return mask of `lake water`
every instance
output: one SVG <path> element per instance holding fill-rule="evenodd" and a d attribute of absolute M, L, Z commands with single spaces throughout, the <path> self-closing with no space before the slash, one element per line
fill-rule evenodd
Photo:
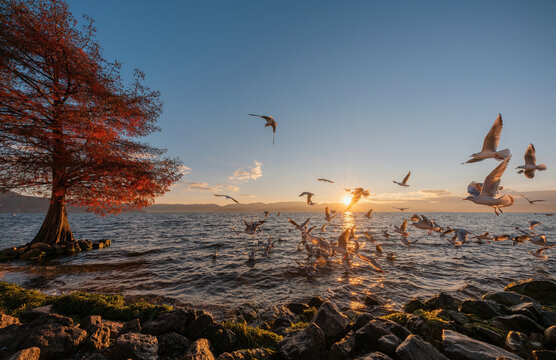
<path fill-rule="evenodd" d="M 94 240 L 106 238 L 112 239 L 112 247 L 81 253 L 75 256 L 55 258 L 41 264 L 16 261 L 0 264 L 1 279 L 56 294 L 78 289 L 102 292 L 117 292 L 140 295 L 152 294 L 170 297 L 188 303 L 220 307 L 229 307 L 247 302 L 265 305 L 317 295 L 330 298 L 345 306 L 359 307 L 367 294 L 377 295 L 395 309 L 414 296 L 427 296 L 444 289 L 460 297 L 476 296 L 484 291 L 502 288 L 511 281 L 530 277 L 547 278 L 556 275 L 556 249 L 546 251 L 548 260 L 539 260 L 529 253 L 539 247 L 530 243 L 513 246 L 511 241 L 478 244 L 472 239 L 457 250 L 438 234 L 427 235 L 426 231 L 409 226 L 410 240 L 419 240 L 408 250 L 392 231 L 392 224 L 398 225 L 412 213 L 375 213 L 369 220 L 360 213 L 340 213 L 323 233 L 319 230 L 324 221 L 323 213 L 271 213 L 259 234 L 253 237 L 231 231 L 232 226 L 239 230 L 244 229 L 242 217 L 253 220 L 263 219 L 264 215 L 257 213 L 133 213 L 103 218 L 90 214 L 70 214 L 69 220 L 76 238 Z M 296 261 L 305 262 L 306 251 L 296 251 L 301 235 L 287 220 L 288 216 L 300 223 L 310 216 L 312 225 L 318 225 L 313 234 L 334 241 L 346 226 L 357 225 L 357 234 L 367 231 L 375 234 L 385 252 L 396 252 L 396 261 L 378 259 L 385 273 L 374 272 L 368 265 L 354 261 L 352 269 L 347 275 L 339 255 L 313 279 L 295 273 Z M 439 213 L 427 215 L 441 225 L 467 229 L 477 235 L 485 231 L 495 234 L 516 234 L 515 225 L 526 229 L 530 220 L 541 221 L 536 233 L 547 235 L 549 242 L 556 242 L 555 219 L 541 214 L 505 213 L 498 217 L 491 213 Z M 42 223 L 44 214 L 0 214 L 0 248 L 21 245 L 31 240 Z M 268 257 L 259 252 L 254 267 L 247 264 L 247 252 L 257 247 L 257 240 L 266 241 L 270 234 L 274 240 L 280 239 Z M 362 254 L 370 255 L 375 246 L 366 243 L 361 236 Z M 381 234 L 386 228 L 393 235 L 387 240 Z M 218 245 L 218 257 L 214 262 L 211 255 Z"/>

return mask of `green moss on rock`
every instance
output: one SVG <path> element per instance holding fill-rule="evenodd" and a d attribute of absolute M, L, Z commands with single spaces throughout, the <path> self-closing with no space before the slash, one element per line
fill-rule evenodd
<path fill-rule="evenodd" d="M 310 322 L 318 311 L 317 308 L 313 307 L 310 307 L 310 308 L 303 310 L 303 311 L 299 316 L 299 320 L 303 322 Z"/>
<path fill-rule="evenodd" d="M 0 310 L 8 315 L 17 316 L 23 311 L 52 303 L 54 297 L 46 295 L 38 291 L 32 290 L 28 290 L 18 285 L 4 282 L 0 282 Z"/>
<path fill-rule="evenodd" d="M 408 318 L 407 314 L 403 312 L 396 312 L 380 317 L 383 319 L 390 320 L 395 322 L 401 325 L 405 326 L 407 322 Z"/>
<path fill-rule="evenodd" d="M 53 309 L 65 315 L 71 316 L 84 317 L 91 315 L 100 315 L 102 318 L 119 321 L 129 321 L 138 317 L 142 323 L 153 319 L 161 313 L 172 310 L 172 307 L 167 305 L 155 305 L 144 302 L 126 303 L 124 296 L 120 295 L 101 294 L 77 292 L 67 295 L 63 295 L 56 298 L 53 303 Z"/>
<path fill-rule="evenodd" d="M 259 348 L 276 349 L 278 341 L 282 340 L 282 336 L 269 331 L 235 322 L 228 321 L 223 323 L 224 327 L 234 332 L 237 340 L 234 346 L 237 349 L 250 349 Z"/>

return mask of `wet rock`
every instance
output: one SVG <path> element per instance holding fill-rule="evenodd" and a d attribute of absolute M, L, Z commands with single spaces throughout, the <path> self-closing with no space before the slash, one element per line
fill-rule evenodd
<path fill-rule="evenodd" d="M 87 240 L 78 240 L 77 242 L 79 247 L 81 251 L 88 251 L 93 250 L 93 244 L 91 241 Z"/>
<path fill-rule="evenodd" d="M 451 310 L 457 311 L 459 306 L 458 301 L 452 296 L 446 293 L 442 292 L 437 294 L 431 298 L 424 302 L 428 310 L 442 309 Z"/>
<path fill-rule="evenodd" d="M 504 290 L 506 291 L 510 291 L 529 296 L 545 305 L 556 305 L 556 281 L 547 279 L 539 280 L 529 279 L 509 284 Z"/>
<path fill-rule="evenodd" d="M 318 296 L 313 296 L 315 297 L 311 298 L 307 304 L 310 307 L 320 308 L 321 305 L 326 301 L 322 299 L 322 298 Z"/>
<path fill-rule="evenodd" d="M 404 341 L 411 333 L 408 329 L 401 325 L 393 321 L 384 319 L 379 319 L 386 327 L 387 329 L 395 335 L 402 341 Z"/>
<path fill-rule="evenodd" d="M 252 304 L 246 303 L 248 304 L 243 304 L 239 306 L 236 310 L 236 315 L 239 316 L 243 317 L 248 323 L 250 323 L 256 320 L 258 313 L 258 307 Z"/>
<path fill-rule="evenodd" d="M 127 322 L 123 325 L 121 330 L 120 333 L 135 332 L 141 332 L 141 328 L 140 321 L 139 319 L 134 319 Z"/>
<path fill-rule="evenodd" d="M 352 354 L 355 349 L 356 344 L 356 340 L 355 333 L 352 331 L 342 339 L 331 346 L 326 358 L 328 360 L 341 360 L 350 359 L 350 355 Z"/>
<path fill-rule="evenodd" d="M 40 354 L 40 349 L 37 347 L 32 347 L 20 351 L 7 357 L 5 360 L 39 360 Z"/>
<path fill-rule="evenodd" d="M 521 303 L 528 302 L 536 302 L 535 300 L 527 296 L 513 292 L 505 291 L 501 291 L 497 292 L 488 292 L 482 296 L 482 300 L 491 300 L 506 306 L 513 306 Z"/>
<path fill-rule="evenodd" d="M 459 309 L 460 312 L 468 314 L 473 314 L 478 316 L 483 319 L 489 319 L 501 315 L 489 301 L 483 300 L 477 300 L 469 299 L 464 301 L 463 302 Z"/>
<path fill-rule="evenodd" d="M 227 352 L 220 355 L 217 359 L 218 360 L 270 360 L 273 354 L 266 349 L 262 348 L 258 348 L 256 349 L 252 349 L 240 350 L 229 353 Z"/>
<path fill-rule="evenodd" d="M 177 309 L 172 311 L 162 313 L 154 320 L 144 323 L 142 327 L 142 332 L 153 335 L 160 335 L 164 333 L 173 332 L 180 334 L 185 334 L 187 328 L 195 318 L 195 313 L 192 311 L 188 311 L 181 309 Z"/>
<path fill-rule="evenodd" d="M 379 338 L 377 342 L 377 349 L 382 352 L 392 357 L 396 357 L 396 350 L 402 342 L 402 340 L 395 335 L 393 334 L 389 334 L 391 335 L 385 335 Z"/>
<path fill-rule="evenodd" d="M 469 333 L 470 336 L 479 340 L 485 341 L 491 344 L 498 345 L 504 343 L 504 337 L 494 331 L 480 325 L 475 325 Z"/>
<path fill-rule="evenodd" d="M 278 318 L 285 318 L 291 321 L 295 318 L 295 317 L 294 313 L 290 311 L 288 307 L 280 305 L 278 305 L 270 308 L 266 310 L 262 313 L 260 315 L 260 319 L 264 321 L 272 321 Z"/>
<path fill-rule="evenodd" d="M 362 357 L 359 357 L 358 360 L 392 360 L 392 358 L 383 353 L 376 351 L 377 352 L 373 352 Z"/>
<path fill-rule="evenodd" d="M 30 249 L 20 255 L 19 256 L 20 259 L 25 260 L 39 260 L 45 256 L 46 252 L 40 249 Z"/>
<path fill-rule="evenodd" d="M 556 326 L 549 326 L 544 332 L 544 342 L 547 348 L 550 349 L 556 349 Z"/>
<path fill-rule="evenodd" d="M 367 295 L 364 300 L 364 304 L 367 306 L 377 306 L 382 304 L 382 301 L 376 297 L 375 297 L 371 295 Z"/>
<path fill-rule="evenodd" d="M 425 315 L 421 316 L 414 315 L 410 315 L 406 324 L 408 329 L 413 333 L 419 335 L 428 340 L 438 340 L 441 338 L 442 330 L 445 329 L 453 329 L 453 324 L 442 319 L 436 317 L 436 318 Z"/>
<path fill-rule="evenodd" d="M 14 324 L 20 324 L 20 322 L 18 318 L 14 317 L 1 313 L 0 314 L 0 329 L 1 329 Z"/>
<path fill-rule="evenodd" d="M 157 353 L 158 351 L 158 341 L 156 337 L 151 335 L 135 333 L 126 333 L 119 336 L 111 348 L 111 358 L 118 359 L 127 359 L 131 358 L 135 360 L 156 360 L 158 357 Z"/>
<path fill-rule="evenodd" d="M 502 357 L 508 360 L 512 359 L 517 360 L 521 359 L 520 357 L 499 347 L 476 340 L 451 330 L 443 330 L 442 343 L 444 353 L 451 359 L 466 360 L 496 360 Z"/>
<path fill-rule="evenodd" d="M 353 324 L 352 329 L 352 330 L 356 331 L 361 328 L 365 325 L 371 320 L 375 318 L 370 314 L 368 313 L 363 313 L 359 315 L 358 315 Z"/>
<path fill-rule="evenodd" d="M 287 306 L 290 311 L 295 314 L 298 315 L 302 314 L 305 310 L 309 309 L 309 307 L 307 304 L 303 303 L 292 302 L 294 303 L 289 303 Z"/>
<path fill-rule="evenodd" d="M 539 320 L 541 325 L 545 327 L 556 325 L 556 312 L 549 311 L 545 310 L 543 310 L 542 312 L 541 310 L 541 315 Z"/>
<path fill-rule="evenodd" d="M 396 350 L 397 357 L 401 360 L 448 360 L 447 358 L 429 343 L 425 341 L 417 335 L 411 335 L 406 338 L 406 340 L 400 344 Z"/>
<path fill-rule="evenodd" d="M 187 360 L 215 360 L 214 356 L 211 350 L 209 341 L 206 339 L 198 339 L 191 344 L 187 351 L 185 358 Z"/>
<path fill-rule="evenodd" d="M 174 332 L 170 332 L 162 335 L 157 336 L 158 344 L 158 352 L 159 356 L 164 357 L 171 359 L 175 359 L 178 358 L 187 351 L 191 343 L 187 338 L 182 335 L 178 334 Z"/>
<path fill-rule="evenodd" d="M 192 340 L 202 338 L 207 338 L 212 336 L 221 326 L 216 324 L 211 314 L 206 312 L 200 311 L 197 317 L 189 326 L 186 331 L 186 336 Z"/>
<path fill-rule="evenodd" d="M 533 320 L 537 321 L 541 318 L 542 306 L 535 302 L 527 302 L 525 303 L 521 303 L 513 306 L 507 309 L 509 313 L 514 314 L 521 314 L 527 316 Z"/>
<path fill-rule="evenodd" d="M 533 359 L 536 360 L 555 360 L 556 358 L 556 351 L 542 350 L 534 350 L 532 354 L 533 354 Z"/>
<path fill-rule="evenodd" d="M 344 315 L 340 313 L 332 303 L 327 301 L 328 302 L 323 303 L 313 318 L 313 322 L 323 331 L 325 338 L 327 344 L 332 344 L 343 337 L 346 333 L 346 327 L 350 320 Z"/>
<path fill-rule="evenodd" d="M 544 349 L 543 342 L 544 344 L 544 338 L 543 334 L 537 333 L 531 333 L 529 336 L 529 340 L 533 349 L 537 350 Z"/>
<path fill-rule="evenodd" d="M 530 343 L 529 338 L 523 333 L 515 331 L 510 331 L 507 335 L 505 342 L 506 348 L 516 354 L 526 359 L 532 359 L 532 347 Z"/>
<path fill-rule="evenodd" d="M 39 347 L 41 351 L 41 359 L 55 359 L 62 358 L 75 352 L 80 344 L 84 341 L 87 335 L 86 331 L 75 326 L 65 326 L 58 323 L 46 323 L 32 328 L 26 335 L 26 337 L 21 346 L 26 348 L 33 347 Z"/>
<path fill-rule="evenodd" d="M 103 324 L 98 325 L 89 327 L 89 333 L 90 333 L 89 337 L 85 340 L 84 345 L 87 349 L 94 350 L 102 350 L 106 348 L 110 345 L 110 328 Z"/>
<path fill-rule="evenodd" d="M 426 310 L 427 306 L 421 300 L 417 298 L 413 298 L 413 299 L 406 303 L 403 307 L 403 311 L 407 313 L 412 313 L 419 309 Z"/>
<path fill-rule="evenodd" d="M 367 350 L 375 348 L 377 344 L 379 338 L 385 335 L 393 334 L 387 327 L 384 323 L 376 319 L 370 321 L 364 326 L 356 331 L 356 336 L 357 348 Z"/>
<path fill-rule="evenodd" d="M 17 258 L 19 255 L 18 249 L 15 247 L 9 247 L 11 248 L 7 248 L 0 251 L 0 261 L 7 260 L 11 260 Z"/>
<path fill-rule="evenodd" d="M 231 349 L 237 343 L 237 338 L 234 332 L 228 329 L 218 329 L 212 338 L 213 345 L 217 350 L 221 351 L 225 351 Z"/>
<path fill-rule="evenodd" d="M 438 311 L 436 315 L 439 317 L 449 321 L 454 321 L 457 325 L 462 326 L 464 326 L 470 322 L 470 320 L 468 316 L 462 313 L 457 311 L 442 309 Z"/>
<path fill-rule="evenodd" d="M 514 314 L 516 315 L 501 316 L 494 318 L 493 322 L 500 326 L 497 326 L 509 330 L 514 330 L 522 332 L 528 334 L 532 332 L 543 332 L 544 328 L 533 320 L 526 316 L 519 314 Z"/>
<path fill-rule="evenodd" d="M 326 347 L 325 336 L 322 330 L 316 324 L 312 323 L 304 329 L 295 333 L 291 333 L 278 343 L 278 352 L 285 360 L 321 360 L 325 357 L 326 351 Z"/>
<path fill-rule="evenodd" d="M 103 239 L 92 243 L 93 249 L 100 249 L 111 246 L 111 240 L 109 239 Z"/>

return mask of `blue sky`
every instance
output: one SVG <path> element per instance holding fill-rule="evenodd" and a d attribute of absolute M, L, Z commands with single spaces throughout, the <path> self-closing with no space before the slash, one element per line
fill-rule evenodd
<path fill-rule="evenodd" d="M 471 180 L 481 181 L 499 163 L 491 159 L 475 164 L 459 164 L 481 148 L 484 137 L 500 111 L 505 122 L 499 149 L 510 148 L 514 156 L 502 181 L 508 191 L 555 189 L 556 114 L 556 1 L 429 1 L 425 3 L 412 1 L 140 1 L 70 0 L 69 5 L 76 17 L 86 13 L 96 20 L 99 40 L 106 58 L 123 62 L 123 76 L 129 79 L 135 67 L 145 71 L 148 86 L 161 91 L 165 107 L 159 121 L 162 131 L 146 139 L 150 144 L 168 149 L 169 156 L 178 157 L 192 170 L 159 203 L 227 203 L 212 196 L 213 191 L 235 195 L 241 202 L 298 200 L 300 191 L 315 192 L 314 202 L 341 201 L 344 186 L 360 186 L 370 190 L 377 199 L 430 196 L 421 190 L 444 190 L 461 195 Z M 529 142 L 537 148 L 537 160 L 549 167 L 531 180 L 515 173 Z M 278 123 L 276 145 L 272 146 L 272 131 L 247 113 L 273 114 Z M 404 190 L 391 182 L 400 179 L 411 169 L 411 187 Z M 319 176 L 336 180 L 334 185 L 315 182 Z M 241 168 L 244 180 L 231 178 Z"/>

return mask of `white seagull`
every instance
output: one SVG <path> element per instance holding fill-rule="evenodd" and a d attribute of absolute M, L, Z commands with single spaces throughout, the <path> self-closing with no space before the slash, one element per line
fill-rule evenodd
<path fill-rule="evenodd" d="M 483 146 L 481 152 L 470 155 L 472 157 L 465 163 L 472 163 L 476 162 L 481 161 L 488 158 L 493 158 L 500 161 L 506 159 L 510 154 L 510 150 L 506 149 L 499 151 L 496 150 L 498 146 L 503 125 L 502 117 L 500 113 L 498 116 L 487 135 L 484 139 Z"/>
<path fill-rule="evenodd" d="M 507 195 L 496 197 L 499 189 L 501 177 L 506 169 L 508 163 L 512 156 L 508 156 L 505 160 L 494 169 L 485 179 L 483 184 L 474 182 L 469 183 L 467 191 L 471 195 L 462 200 L 469 200 L 477 204 L 484 205 L 492 207 L 497 215 L 499 215 L 498 211 L 502 212 L 501 207 L 511 206 L 514 202 L 513 196 Z"/>
<path fill-rule="evenodd" d="M 334 183 L 334 181 L 324 178 L 321 178 L 317 179 L 317 181 L 321 181 L 325 183 L 327 182 L 330 183 Z"/>
<path fill-rule="evenodd" d="M 225 197 L 225 198 L 233 201 L 238 204 L 240 203 L 235 199 L 232 197 L 228 195 L 220 194 L 213 194 L 214 196 L 219 197 Z"/>
<path fill-rule="evenodd" d="M 523 173 L 527 178 L 532 179 L 535 174 L 535 170 L 543 171 L 547 169 L 546 165 L 542 164 L 536 165 L 536 152 L 535 147 L 530 143 L 524 155 L 525 165 L 519 166 L 515 169 L 522 169 L 518 171 L 519 174 Z"/>
<path fill-rule="evenodd" d="M 348 210 L 358 202 L 361 198 L 362 197 L 367 197 L 371 194 L 370 193 L 369 191 L 362 188 L 356 188 L 351 191 L 352 196 L 350 204 L 347 206 L 346 210 Z"/>
<path fill-rule="evenodd" d="M 336 215 L 337 214 L 335 214 L 331 216 L 331 214 L 327 205 L 325 208 L 325 219 L 327 222 L 331 222 L 332 220 Z"/>
<path fill-rule="evenodd" d="M 248 115 L 262 118 L 263 119 L 266 121 L 265 127 L 272 127 L 273 131 L 273 144 L 274 144 L 276 128 L 277 127 L 277 123 L 272 116 L 260 115 L 252 114 L 248 114 Z"/>
<path fill-rule="evenodd" d="M 315 205 L 317 204 L 311 201 L 313 195 L 314 197 L 314 194 L 310 192 L 302 192 L 298 197 L 307 196 L 307 204 L 310 205 Z"/>
<path fill-rule="evenodd" d="M 409 187 L 409 184 L 408 186 L 407 182 L 411 174 L 411 171 L 409 171 L 402 181 L 403 182 L 398 182 L 393 180 L 393 183 L 397 184 L 404 187 Z"/>
<path fill-rule="evenodd" d="M 523 195 L 521 193 L 520 196 L 524 198 L 526 200 L 532 205 L 536 202 L 547 201 L 543 199 L 531 200 Z"/>

